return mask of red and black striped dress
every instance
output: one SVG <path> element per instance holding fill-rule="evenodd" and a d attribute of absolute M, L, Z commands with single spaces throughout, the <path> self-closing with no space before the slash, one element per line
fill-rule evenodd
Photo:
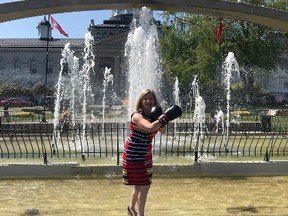
<path fill-rule="evenodd" d="M 151 132 L 144 131 L 131 121 L 130 124 L 130 133 L 128 138 L 125 144 L 122 163 L 122 167 L 123 183 L 127 185 L 147 185 L 151 184 L 152 176 L 152 167 L 153 163 L 152 156 L 152 141 L 158 130 Z M 145 118 L 150 121 L 144 114 L 140 113 Z M 132 119 L 133 113 L 131 117 Z"/>

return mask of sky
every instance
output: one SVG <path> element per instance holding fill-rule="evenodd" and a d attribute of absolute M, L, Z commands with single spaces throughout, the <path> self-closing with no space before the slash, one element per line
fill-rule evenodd
<path fill-rule="evenodd" d="M 71 12 L 57 14 L 50 14 L 58 23 L 62 28 L 69 36 L 69 38 L 84 38 L 86 33 L 88 32 L 87 28 L 88 28 L 91 19 L 94 19 L 95 24 L 102 24 L 104 19 L 105 20 L 109 19 L 112 15 L 112 10 L 97 10 L 93 11 Z M 39 16 L 0 23 L 0 38 L 38 38 L 38 31 L 36 27 L 39 23 L 44 18 L 44 14 L 43 16 Z M 52 34 L 53 38 L 65 38 L 57 29 L 53 29 Z M 0 0 L 0 3 L 14 2 L 16 0 Z"/>

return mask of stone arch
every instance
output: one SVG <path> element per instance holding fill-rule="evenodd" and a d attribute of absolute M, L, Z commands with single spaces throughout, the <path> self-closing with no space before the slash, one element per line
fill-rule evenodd
<path fill-rule="evenodd" d="M 1 4 L 0 11 L 0 22 L 3 22 L 18 19 L 47 14 L 81 11 L 95 10 L 116 9 L 124 9 L 139 8 L 146 6 L 154 10 L 161 10 L 175 12 L 185 12 L 231 18 L 255 23 L 267 26 L 273 28 L 288 31 L 288 12 L 262 7 L 247 4 L 223 1 L 224 0 L 204 0 L 198 1 L 176 0 L 67 0 L 63 1 L 59 0 L 28 0 L 24 1 L 20 1 Z"/>

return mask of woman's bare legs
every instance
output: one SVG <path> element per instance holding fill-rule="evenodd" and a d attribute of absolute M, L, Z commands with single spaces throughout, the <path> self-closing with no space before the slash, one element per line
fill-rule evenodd
<path fill-rule="evenodd" d="M 148 192 L 150 188 L 150 185 L 147 185 L 143 186 L 137 186 L 140 187 L 139 190 L 138 200 L 137 205 L 138 203 L 138 216 L 144 216 L 145 204 L 146 204 L 147 196 Z"/>
<path fill-rule="evenodd" d="M 150 185 L 139 186 L 135 185 L 133 190 L 132 192 L 131 201 L 129 205 L 129 207 L 134 213 L 135 209 L 136 202 L 138 206 L 138 215 L 136 216 L 144 216 L 145 204 L 146 204 L 147 196 L 148 192 L 150 188 Z"/>
<path fill-rule="evenodd" d="M 135 206 L 137 202 L 140 191 L 140 187 L 142 186 L 134 186 L 134 188 L 132 192 L 131 199 L 131 203 L 130 201 L 129 207 L 134 213 L 135 211 Z"/>

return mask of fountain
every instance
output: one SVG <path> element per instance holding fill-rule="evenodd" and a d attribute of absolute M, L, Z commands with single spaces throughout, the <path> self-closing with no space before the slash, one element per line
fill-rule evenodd
<path fill-rule="evenodd" d="M 177 76 L 175 79 L 174 87 L 173 88 L 173 92 L 174 104 L 175 104 L 181 107 L 180 97 L 179 96 L 180 92 L 179 87 L 179 81 Z M 174 124 L 174 130 L 176 133 L 177 123 L 178 121 L 179 123 L 179 119 L 175 119 Z"/>
<path fill-rule="evenodd" d="M 63 109 L 70 113 L 65 117 L 69 118 L 69 128 L 77 129 L 78 133 L 72 132 L 72 140 L 75 144 L 77 150 L 81 150 L 82 157 L 85 157 L 84 153 L 89 151 L 89 143 L 86 136 L 86 129 L 89 118 L 87 112 L 88 101 L 93 97 L 90 85 L 90 75 L 93 71 L 94 65 L 93 43 L 94 41 L 90 32 L 85 35 L 85 41 L 83 62 L 83 66 L 79 66 L 79 59 L 74 56 L 74 52 L 70 50 L 70 44 L 66 44 L 62 52 L 61 67 L 57 84 L 57 88 L 55 104 L 54 120 L 54 138 L 53 149 L 58 149 L 57 145 L 61 135 L 62 122 L 60 120 L 63 114 Z M 154 23 L 151 11 L 144 6 L 138 18 L 134 17 L 132 24 L 132 29 L 128 36 L 125 48 L 125 53 L 128 57 L 129 99 L 129 112 L 131 113 L 137 99 L 134 95 L 138 95 L 143 88 L 150 88 L 154 90 L 159 98 L 161 98 L 160 88 L 162 77 L 162 72 L 160 64 L 160 57 L 158 53 L 159 45 L 157 27 Z M 111 94 L 110 87 L 113 86 L 113 76 L 110 69 L 105 68 L 102 90 L 103 95 L 102 102 L 102 138 L 105 131 L 104 126 L 106 113 L 105 112 L 106 103 L 109 98 L 113 100 L 115 95 Z M 180 104 L 179 95 L 177 100 Z M 93 112 L 91 118 L 93 120 Z"/>
<path fill-rule="evenodd" d="M 160 56 L 158 52 L 159 46 L 159 41 L 158 36 L 157 27 L 153 21 L 152 13 L 149 8 L 143 7 L 139 15 L 139 19 L 133 18 L 132 25 L 130 33 L 128 34 L 127 41 L 125 45 L 125 54 L 128 58 L 128 77 L 129 83 L 128 116 L 132 113 L 138 96 L 140 92 L 143 88 L 150 88 L 154 90 L 161 102 L 162 98 L 160 88 L 162 77 L 163 72 L 161 66 L 161 60 Z"/>
<path fill-rule="evenodd" d="M 180 101 L 179 92 L 180 94 L 179 85 L 178 77 L 176 77 L 174 86 L 173 95 L 174 101 L 176 105 L 181 106 Z"/>
<path fill-rule="evenodd" d="M 159 45 L 157 27 L 154 23 L 151 11 L 147 8 L 143 7 L 139 14 L 139 17 L 134 17 L 131 30 L 127 37 L 127 41 L 125 45 L 125 54 L 128 60 L 129 99 L 128 102 L 129 115 L 132 113 L 137 99 L 136 95 L 138 95 L 143 88 L 152 88 L 160 99 L 162 97 L 160 89 L 162 81 L 162 74 L 161 59 L 158 50 Z M 57 96 L 54 117 L 55 118 L 54 129 L 59 125 L 59 111 L 62 100 L 69 100 L 69 110 L 71 113 L 71 119 L 73 127 L 81 122 L 82 135 L 77 134 L 77 139 L 83 155 L 86 151 L 82 142 L 87 139 L 85 136 L 88 117 L 87 114 L 87 99 L 91 93 L 90 80 L 89 78 L 94 66 L 94 58 L 92 46 L 93 39 L 90 33 L 85 36 L 84 63 L 82 69 L 79 71 L 79 59 L 73 56 L 73 52 L 71 52 L 68 45 L 64 49 L 62 54 L 63 58 L 61 61 L 61 69 L 57 86 Z M 195 102 L 194 113 L 192 121 L 193 123 L 193 140 L 196 158 L 199 152 L 203 153 L 205 151 L 204 146 L 204 136 L 206 126 L 205 111 L 206 105 L 203 98 L 200 96 L 197 76 L 195 76 L 192 85 L 190 97 L 190 106 L 192 106 L 192 98 Z M 232 73 L 236 70 L 238 65 L 233 53 L 229 53 L 223 65 L 224 80 L 227 91 L 227 109 L 225 141 L 226 145 L 228 141 L 229 125 L 230 93 L 230 85 Z M 102 102 L 102 138 L 104 133 L 105 114 L 105 109 L 107 101 L 108 87 L 113 85 L 113 76 L 110 68 L 105 68 L 102 90 L 103 95 Z M 176 77 L 173 89 L 173 95 L 175 104 L 181 105 L 179 94 L 179 79 Z M 224 131 L 224 113 L 220 109 L 216 115 L 217 125 L 221 122 Z M 64 65 L 67 64 L 71 72 L 63 76 Z M 71 88 L 67 91 L 63 90 L 63 84 Z M 89 148 L 87 140 L 86 148 Z"/>
<path fill-rule="evenodd" d="M 219 132 L 219 125 L 221 125 L 222 133 L 223 134 L 225 133 L 225 129 L 224 131 L 225 125 L 225 119 L 223 111 L 221 109 L 220 107 L 215 116 L 216 121 L 216 125 L 214 126 L 216 126 L 215 131 L 216 133 Z"/>
<path fill-rule="evenodd" d="M 224 134 L 224 115 L 222 111 L 220 112 L 219 116 L 219 118 L 221 114 L 222 120 L 222 128 L 224 135 L 224 140 L 226 148 L 225 150 L 227 150 L 228 141 L 230 122 L 230 110 L 231 90 L 231 84 L 232 74 L 236 72 L 239 77 L 240 77 L 239 72 L 239 66 L 237 61 L 235 57 L 233 52 L 229 52 L 223 64 L 223 72 L 224 82 L 226 89 L 226 93 L 227 107 L 226 112 L 227 110 L 226 117 L 226 129 Z"/>
<path fill-rule="evenodd" d="M 195 160 L 196 162 L 198 158 L 199 144 L 199 143 L 203 143 L 204 135 L 205 129 L 204 131 L 205 125 L 205 111 L 206 105 L 203 98 L 200 96 L 199 91 L 199 87 L 197 77 L 196 75 L 192 83 L 192 89 L 193 97 L 195 100 L 195 104 L 193 120 L 193 141 L 195 144 Z M 201 152 L 203 152 L 203 149 L 201 149 Z M 201 145 L 202 147 L 204 146 L 202 145 Z"/>
<path fill-rule="evenodd" d="M 88 118 L 87 113 L 87 101 L 92 99 L 94 95 L 92 93 L 90 82 L 90 75 L 93 71 L 94 66 L 95 64 L 94 59 L 95 57 L 93 53 L 93 44 L 94 40 L 90 32 L 85 35 L 84 57 L 84 61 L 83 65 L 81 69 L 79 69 L 79 59 L 74 56 L 74 52 L 70 50 L 70 43 L 66 44 L 62 52 L 61 69 L 59 74 L 59 78 L 56 87 L 56 96 L 54 114 L 54 141 L 53 148 L 55 148 L 57 144 L 57 140 L 60 136 L 60 130 L 55 130 L 64 125 L 63 124 L 63 118 L 69 118 L 69 127 L 82 125 L 82 134 L 80 138 L 78 135 L 78 142 L 81 149 L 82 156 L 85 151 L 81 142 L 85 139 L 85 131 Z M 63 117 L 59 116 L 62 111 L 66 111 L 67 115 Z"/>
<path fill-rule="evenodd" d="M 111 73 L 111 67 L 109 70 L 106 66 L 105 69 L 104 74 L 103 87 L 103 91 L 102 108 L 102 137 L 104 134 L 104 130 L 105 116 L 106 100 L 106 92 L 109 84 L 112 85 L 113 85 L 113 75 Z"/>
<path fill-rule="evenodd" d="M 73 51 L 70 50 L 70 43 L 67 43 L 64 48 L 62 52 L 62 58 L 60 62 L 61 68 L 59 75 L 58 81 L 56 85 L 56 95 L 54 113 L 54 129 L 56 129 L 59 127 L 60 123 L 61 101 L 70 99 L 71 94 L 68 94 L 68 88 L 70 92 L 70 88 L 71 86 L 70 77 L 70 73 L 64 69 L 66 65 L 66 69 L 70 69 L 75 68 L 75 64 L 78 64 L 78 60 L 75 61 L 74 55 Z M 72 104 L 74 107 L 75 103 L 75 99 L 74 95 L 75 91 L 75 87 L 73 84 L 75 82 L 72 82 L 72 90 L 73 96 Z M 76 71 L 72 70 L 69 72 L 72 72 L 73 76 L 73 81 L 75 72 Z M 73 117 L 74 119 L 74 112 L 72 112 Z M 64 72 L 67 73 L 65 77 Z"/>
<path fill-rule="evenodd" d="M 127 41 L 125 45 L 125 54 L 128 58 L 129 101 L 129 113 L 132 113 L 137 99 L 134 95 L 138 95 L 143 88 L 152 88 L 161 100 L 161 92 L 160 90 L 163 72 L 161 66 L 161 59 L 158 52 L 159 46 L 157 27 L 154 22 L 151 10 L 143 6 L 138 17 L 134 17 L 131 30 L 127 37 Z M 61 105 L 65 102 L 65 109 L 69 110 L 71 121 L 73 127 L 81 122 L 84 132 L 87 121 L 87 97 L 92 97 L 90 83 L 90 75 L 95 63 L 92 45 L 94 41 L 90 33 L 85 34 L 84 63 L 81 70 L 79 68 L 79 59 L 74 56 L 74 52 L 70 50 L 69 44 L 66 45 L 62 53 L 61 68 L 57 85 L 57 89 L 55 105 L 54 120 L 54 129 L 58 128 L 61 122 L 59 122 L 61 109 Z M 112 69 L 105 68 L 102 92 L 103 93 L 102 104 L 102 122 L 104 125 L 105 119 L 105 107 L 107 102 L 108 86 L 113 85 L 113 76 L 110 71 Z M 178 90 L 178 95 L 175 99 L 176 104 L 180 103 Z M 64 73 L 68 67 L 69 72 Z M 112 95 L 112 101 L 114 96 Z"/>

